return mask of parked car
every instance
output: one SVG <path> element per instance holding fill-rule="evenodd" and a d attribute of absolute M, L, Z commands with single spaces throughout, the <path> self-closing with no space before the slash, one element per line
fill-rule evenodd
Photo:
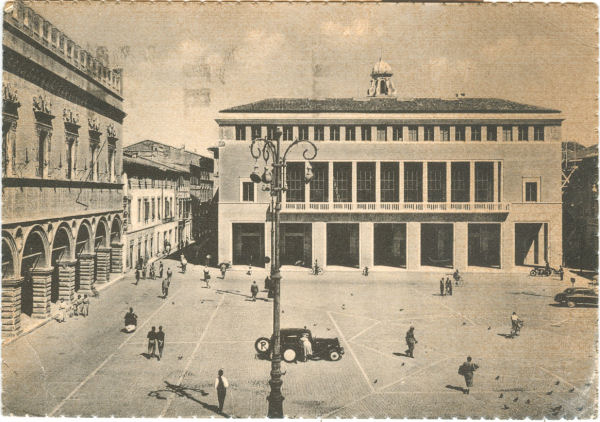
<path fill-rule="evenodd" d="M 569 307 L 574 307 L 579 304 L 588 305 L 598 305 L 598 294 L 597 290 L 590 288 L 567 288 L 562 292 L 556 295 L 554 301 L 564 305 L 566 304 Z"/>
<path fill-rule="evenodd" d="M 338 338 L 319 338 L 313 337 L 311 331 L 305 328 L 289 328 L 287 329 L 281 329 L 281 351 L 284 362 L 293 362 L 303 355 L 303 347 L 300 340 L 303 335 L 307 334 L 312 346 L 313 354 L 313 358 L 317 358 L 328 359 L 332 361 L 339 361 L 344 353 L 344 349 L 340 345 Z M 255 341 L 255 348 L 258 354 L 265 356 L 271 357 L 272 350 L 273 338 L 261 337 Z"/>

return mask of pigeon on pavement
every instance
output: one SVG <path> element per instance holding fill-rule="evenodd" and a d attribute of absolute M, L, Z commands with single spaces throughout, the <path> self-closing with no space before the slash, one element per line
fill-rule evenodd
<path fill-rule="evenodd" d="M 373 383 L 376 384 L 378 380 L 376 378 Z"/>
<path fill-rule="evenodd" d="M 495 380 L 499 380 L 500 376 L 499 375 L 495 377 Z"/>
<path fill-rule="evenodd" d="M 463 326 L 467 324 L 468 323 L 464 322 L 462 324 Z"/>
<path fill-rule="evenodd" d="M 562 409 L 562 405 L 560 405 L 556 407 L 551 409 L 554 413 L 556 413 Z"/>
<path fill-rule="evenodd" d="M 401 366 L 404 366 L 405 364 L 406 363 L 402 362 Z"/>
<path fill-rule="evenodd" d="M 491 326 L 490 327 L 489 325 L 488 330 L 491 330 Z"/>
<path fill-rule="evenodd" d="M 575 388 L 574 387 L 570 389 L 569 392 L 571 393 L 575 391 Z"/>
<path fill-rule="evenodd" d="M 510 408 L 505 404 L 504 403 L 503 409 L 505 409 L 506 410 Z"/>
<path fill-rule="evenodd" d="M 530 404 L 531 403 L 530 399 L 527 399 L 526 402 L 526 404 Z"/>
<path fill-rule="evenodd" d="M 546 393 L 546 395 L 552 395 L 553 391 L 549 391 L 551 392 Z"/>

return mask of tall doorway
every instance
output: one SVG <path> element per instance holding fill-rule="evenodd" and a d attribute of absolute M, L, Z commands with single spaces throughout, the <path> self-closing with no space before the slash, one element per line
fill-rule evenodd
<path fill-rule="evenodd" d="M 548 259 L 548 223 L 515 223 L 515 264 L 519 266 L 544 265 Z"/>
<path fill-rule="evenodd" d="M 426 266 L 431 266 L 449 268 L 453 267 L 453 224 L 429 224 L 423 223 L 421 226 L 421 265 Z"/>
<path fill-rule="evenodd" d="M 233 223 L 233 265 L 250 265 L 258 267 L 264 267 L 264 223 Z"/>
<path fill-rule="evenodd" d="M 327 265 L 342 266 L 357 268 L 359 267 L 359 224 L 327 223 Z"/>
<path fill-rule="evenodd" d="M 501 231 L 500 224 L 468 224 L 468 266 L 474 266 L 496 268 L 500 268 L 501 236 Z"/>
<path fill-rule="evenodd" d="M 312 226 L 310 223 L 306 224 L 285 223 L 280 225 L 280 237 L 282 241 L 280 256 L 281 265 L 292 265 L 310 268 L 312 260 Z"/>
<path fill-rule="evenodd" d="M 393 267 L 406 268 L 406 223 L 384 223 L 374 225 L 374 265 L 389 266 Z"/>

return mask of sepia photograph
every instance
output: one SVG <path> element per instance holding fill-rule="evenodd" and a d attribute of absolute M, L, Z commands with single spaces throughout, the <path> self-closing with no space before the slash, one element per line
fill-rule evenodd
<path fill-rule="evenodd" d="M 11 0 L 3 2 L 2 61 L 2 285 L 1 408 L 3 417 L 201 418 L 418 419 L 594 419 L 598 417 L 598 5 L 590 3 L 439 3 L 90 1 L 80 2 Z"/>

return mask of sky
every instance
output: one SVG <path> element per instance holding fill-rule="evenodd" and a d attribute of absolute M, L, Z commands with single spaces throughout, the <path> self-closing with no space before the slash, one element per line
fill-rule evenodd
<path fill-rule="evenodd" d="M 597 143 L 598 23 L 596 5 L 507 3 L 485 4 L 249 4 L 153 4 L 149 3 L 117 4 L 64 3 L 36 3 L 36 10 L 80 45 L 94 54 L 98 48 L 107 48 L 110 67 L 123 67 L 125 120 L 124 125 L 124 144 L 128 145 L 146 138 L 204 153 L 218 141 L 218 110 L 267 98 L 282 97 L 363 97 L 369 85 L 371 67 L 381 57 L 392 66 L 397 97 L 454 97 L 457 92 L 470 97 L 494 97 L 561 110 L 564 118 L 563 139 L 590 145 Z"/>

